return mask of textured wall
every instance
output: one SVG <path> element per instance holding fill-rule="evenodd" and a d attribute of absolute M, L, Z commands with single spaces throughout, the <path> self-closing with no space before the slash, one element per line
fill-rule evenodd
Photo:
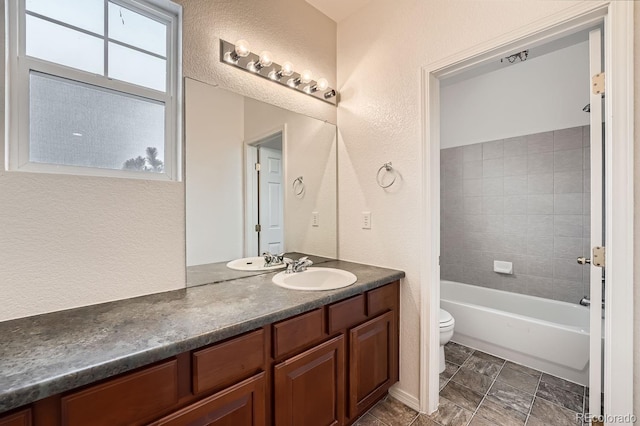
<path fill-rule="evenodd" d="M 185 286 L 184 223 L 184 188 L 183 183 L 10 172 L 1 168 L 0 175 L 0 292 L 3 303 L 0 312 L 0 321 L 30 315 L 175 289 Z M 0 158 L 4 158 L 5 146 L 0 143 Z M 4 121 L 2 117 L 2 135 L 4 135 Z M 0 12 L 5 12 L 3 0 Z M 4 18 L 1 32 L 4 38 Z M 2 84 L 2 96 L 6 93 Z M 4 102 L 1 113 L 4 118 Z M 0 48 L 4 50 L 4 39 Z"/>
<path fill-rule="evenodd" d="M 0 321 L 30 315 L 175 289 L 185 286 L 185 218 L 184 183 L 179 183 L 6 172 L 0 170 L 0 290 L 3 302 Z M 285 58 L 293 62 L 298 70 L 309 68 L 318 76 L 324 75 L 333 87 L 336 83 L 336 24 L 303 0 L 250 1 L 246 0 L 181 0 L 184 10 L 183 57 L 184 76 L 218 84 L 248 96 L 335 123 L 336 108 L 220 63 L 218 59 L 218 36 L 234 41 L 243 37 L 250 42 L 254 51 L 269 49 L 278 62 Z M 4 148 L 0 148 L 0 156 L 4 158 Z"/>
<path fill-rule="evenodd" d="M 575 263 L 578 256 L 589 256 L 590 215 L 589 128 L 585 126 L 565 129 L 441 150 L 441 279 L 575 303 L 589 293 L 589 269 Z M 494 260 L 513 262 L 513 275 L 499 274 L 493 271 Z"/>
<path fill-rule="evenodd" d="M 420 67 L 513 30 L 575 4 L 568 1 L 458 1 L 374 0 L 361 11 L 338 24 L 338 87 L 342 96 L 338 111 L 339 133 L 339 169 L 340 183 L 339 202 L 340 258 L 402 269 L 408 275 L 402 287 L 401 302 L 401 378 L 400 389 L 417 398 L 419 394 L 419 375 L 429 373 L 419 371 L 420 256 L 421 196 L 422 188 L 420 122 Z M 375 173 L 384 161 L 391 161 L 403 178 L 389 191 L 384 191 L 375 183 Z M 360 213 L 364 210 L 372 211 L 372 230 L 363 230 L 360 226 Z"/>
<path fill-rule="evenodd" d="M 588 42 L 586 41 L 537 57 L 532 55 L 524 62 L 513 63 L 499 70 L 448 85 L 445 80 L 441 89 L 441 147 L 445 148 L 537 133 L 555 129 L 561 129 L 589 124 L 589 115 L 582 110 L 589 101 L 589 92 L 583 89 L 589 85 L 589 55 Z"/>
<path fill-rule="evenodd" d="M 326 77 L 331 87 L 336 86 L 336 23 L 303 0 L 176 0 L 184 9 L 183 43 L 184 47 L 184 75 L 211 84 L 218 84 L 235 92 L 300 113 L 336 123 L 336 107 L 322 102 L 219 62 L 219 38 L 233 43 L 240 39 L 248 40 L 252 51 L 258 53 L 264 50 L 272 52 L 275 62 L 281 64 L 287 60 L 293 63 L 297 72 L 309 68 L 315 77 Z"/>

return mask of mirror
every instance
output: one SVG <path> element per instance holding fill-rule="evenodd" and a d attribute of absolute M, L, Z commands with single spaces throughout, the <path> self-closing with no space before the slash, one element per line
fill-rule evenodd
<path fill-rule="evenodd" d="M 269 271 L 239 271 L 228 268 L 226 264 L 235 259 L 258 256 L 267 251 L 275 254 L 285 252 L 294 258 L 310 254 L 315 262 L 337 257 L 337 135 L 335 125 L 290 111 L 191 79 L 185 79 L 185 149 L 187 286 L 217 282 Z"/>

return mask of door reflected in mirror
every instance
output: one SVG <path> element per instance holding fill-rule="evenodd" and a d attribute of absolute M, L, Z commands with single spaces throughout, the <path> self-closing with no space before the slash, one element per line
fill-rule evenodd
<path fill-rule="evenodd" d="M 283 182 L 284 178 L 283 161 L 283 130 L 278 130 L 259 139 L 255 142 L 246 143 L 246 157 L 249 161 L 245 162 L 246 177 L 252 181 L 246 187 L 247 192 L 245 196 L 247 203 L 245 208 L 250 216 L 246 219 L 247 250 L 246 255 L 253 255 L 257 256 L 267 252 L 275 254 L 284 252 L 284 195 Z M 258 229 L 252 229 L 252 223 L 256 223 Z"/>
<path fill-rule="evenodd" d="M 263 253 L 292 253 L 292 257 L 310 254 L 316 262 L 337 256 L 337 137 L 335 125 L 290 111 L 194 80 L 185 79 L 185 146 L 187 285 L 191 286 L 221 281 L 265 272 L 233 270 L 224 266 L 231 260 L 259 256 Z"/>

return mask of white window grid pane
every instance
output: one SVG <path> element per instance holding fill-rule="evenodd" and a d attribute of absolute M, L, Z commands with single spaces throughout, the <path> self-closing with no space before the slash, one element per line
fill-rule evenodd
<path fill-rule="evenodd" d="M 167 24 L 152 19 L 123 6 L 109 2 L 108 7 L 109 28 L 108 32 L 110 41 L 117 41 L 158 55 L 162 57 L 166 57 L 167 43 Z"/>
<path fill-rule="evenodd" d="M 99 35 L 104 35 L 104 0 L 26 0 L 26 10 L 41 15 L 57 20 L 76 27 L 81 28 Z"/>
<path fill-rule="evenodd" d="M 160 91 L 165 91 L 167 82 L 167 70 L 166 59 L 162 59 L 110 42 L 109 45 L 109 65 L 108 76 L 112 78 L 146 87 Z"/>
<path fill-rule="evenodd" d="M 157 83 L 158 73 L 145 80 L 139 78 L 134 81 L 125 78 L 121 81 L 164 92 L 168 90 L 170 74 L 168 66 L 167 49 L 168 34 L 171 29 L 171 19 L 164 22 L 162 18 L 152 19 L 146 16 L 134 6 L 128 7 L 128 2 L 124 0 L 116 1 L 98 0 L 110 11 L 103 21 L 101 30 L 95 33 L 75 25 L 59 11 L 54 16 L 34 15 L 32 11 L 26 9 L 25 26 L 33 29 L 31 37 L 32 42 L 45 41 L 39 45 L 27 41 L 25 51 L 26 55 L 53 63 L 70 67 L 108 78 L 120 78 L 109 71 L 111 45 L 116 44 L 161 59 L 165 59 L 164 84 Z M 82 39 L 86 40 L 94 36 L 101 42 L 92 44 L 94 51 L 80 53 L 78 49 L 69 49 L 68 40 Z M 123 25 L 110 25 L 110 18 L 122 20 L 125 16 L 120 16 L 120 8 L 126 13 L 127 21 L 131 21 L 131 27 L 135 26 L 135 30 L 123 29 Z M 105 27 L 116 30 L 115 39 L 106 34 Z M 72 3 L 79 0 L 45 0 L 49 2 Z M 154 71 L 158 69 L 158 62 L 149 59 L 145 61 L 153 66 Z M 38 5 L 40 0 L 22 0 Z M 123 55 L 122 50 L 115 50 L 118 55 L 120 59 Z M 39 10 L 46 9 L 42 6 L 38 7 L 31 5 L 31 7 Z M 131 73 L 116 73 L 124 77 Z M 56 38 L 55 34 L 62 34 L 61 39 Z M 53 9 L 49 3 L 48 9 Z"/>
<path fill-rule="evenodd" d="M 104 74 L 104 43 L 103 39 L 62 26 L 27 14 L 26 19 L 26 54 L 30 56 L 95 74 Z"/>
<path fill-rule="evenodd" d="M 97 36 L 106 47 L 109 42 L 108 35 L 100 36 L 90 31 L 25 9 L 25 2 L 31 0 L 12 0 L 7 3 L 8 15 L 8 50 L 11 84 L 8 88 L 9 106 L 8 111 L 8 131 L 11 137 L 7 139 L 7 164 L 10 170 L 81 175 L 125 177 L 137 177 L 153 180 L 181 180 L 181 129 L 182 121 L 179 114 L 181 93 L 181 56 L 180 51 L 181 7 L 174 4 L 160 7 L 152 0 L 108 0 L 116 4 L 120 4 L 160 22 L 166 23 L 166 51 L 165 55 L 166 89 L 161 91 L 125 82 L 107 77 L 108 66 L 106 48 L 101 52 L 105 58 L 103 71 L 98 74 L 91 73 L 26 55 L 25 30 L 26 16 L 33 16 L 84 34 Z M 29 161 L 29 76 L 30 72 L 39 72 L 118 92 L 156 101 L 164 106 L 164 126 L 157 127 L 164 132 L 163 146 L 158 148 L 159 156 L 166 156 L 164 173 L 138 173 L 119 170 L 61 165 L 53 165 Z M 137 47 L 127 46 L 143 53 L 145 51 Z M 112 41 L 125 46 L 127 44 L 117 41 Z M 104 0 L 104 6 L 108 7 L 108 2 Z M 104 18 L 105 29 L 108 23 Z M 152 56 L 161 57 L 151 52 Z"/>

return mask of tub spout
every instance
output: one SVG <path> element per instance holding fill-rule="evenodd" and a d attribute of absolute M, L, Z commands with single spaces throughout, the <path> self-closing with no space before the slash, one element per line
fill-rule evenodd
<path fill-rule="evenodd" d="M 579 302 L 580 305 L 588 307 L 591 305 L 590 298 L 585 296 Z M 603 300 L 602 302 L 602 308 L 603 312 L 605 308 L 605 304 Z"/>

